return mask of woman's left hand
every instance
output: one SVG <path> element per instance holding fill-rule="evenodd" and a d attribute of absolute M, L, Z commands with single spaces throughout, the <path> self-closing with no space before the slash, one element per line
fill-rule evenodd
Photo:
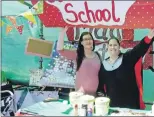
<path fill-rule="evenodd" d="M 149 39 L 152 39 L 154 36 L 154 28 L 152 29 L 150 29 L 148 36 Z"/>

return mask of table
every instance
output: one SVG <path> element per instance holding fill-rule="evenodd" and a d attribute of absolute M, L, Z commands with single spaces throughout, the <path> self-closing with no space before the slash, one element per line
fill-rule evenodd
<path fill-rule="evenodd" d="M 22 112 L 26 112 L 25 113 L 25 114 L 21 114 L 19 114 L 21 110 L 19 110 L 16 114 L 16 116 L 27 116 L 25 115 L 27 113 L 29 113 L 30 111 L 31 115 L 36 116 L 34 115 L 39 116 L 73 116 L 74 114 L 73 115 L 73 110 L 70 105 L 71 104 L 67 103 L 66 104 L 67 100 L 60 99 L 56 101 L 46 102 L 40 102 L 26 108 L 22 109 Z M 150 113 L 150 111 L 144 110 L 139 110 L 129 109 L 131 110 L 144 113 Z M 125 108 L 110 108 L 110 110 L 113 109 L 111 110 L 118 109 L 125 110 Z"/>
<path fill-rule="evenodd" d="M 70 104 L 63 103 L 66 101 L 62 99 L 57 100 L 59 101 L 44 102 L 40 102 L 26 108 L 22 109 L 23 110 L 21 111 L 29 112 L 30 112 L 30 111 L 34 113 L 34 115 L 49 116 L 72 116 L 72 110 L 73 110 L 70 105 Z M 20 116 L 24 114 L 19 114 L 19 113 L 21 110 L 19 110 L 16 114 L 16 116 Z"/>

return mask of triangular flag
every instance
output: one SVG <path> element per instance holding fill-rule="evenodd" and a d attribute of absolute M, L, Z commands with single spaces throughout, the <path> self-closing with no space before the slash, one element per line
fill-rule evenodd
<path fill-rule="evenodd" d="M 43 12 L 43 5 L 44 7 L 43 2 L 42 0 L 38 2 L 35 7 L 36 9 L 36 13 L 38 14 L 42 14 Z"/>
<path fill-rule="evenodd" d="M 23 29 L 23 25 L 19 26 L 16 27 L 19 33 L 22 34 Z"/>
<path fill-rule="evenodd" d="M 24 3 L 26 1 L 24 0 L 17 0 L 21 3 Z"/>
<path fill-rule="evenodd" d="M 6 34 L 7 34 L 14 28 L 11 26 L 7 26 L 6 29 Z"/>
<path fill-rule="evenodd" d="M 33 23 L 36 23 L 35 19 L 31 11 L 27 11 L 27 12 L 20 14 L 23 16 Z"/>
<path fill-rule="evenodd" d="M 37 3 L 32 7 L 36 10 L 38 9 L 38 3 Z"/>
<path fill-rule="evenodd" d="M 3 26 L 4 24 L 5 23 L 1 20 L 0 19 L 1 23 L 0 21 L 0 26 Z"/>
<path fill-rule="evenodd" d="M 8 16 L 7 18 L 9 19 L 14 26 L 16 26 L 16 18 L 12 16 Z"/>

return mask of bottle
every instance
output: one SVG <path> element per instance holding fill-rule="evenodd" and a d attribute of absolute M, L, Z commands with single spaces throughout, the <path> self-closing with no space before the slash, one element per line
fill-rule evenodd
<path fill-rule="evenodd" d="M 76 104 L 74 108 L 74 116 L 78 116 L 78 105 Z"/>
<path fill-rule="evenodd" d="M 87 112 L 87 116 L 92 116 L 92 108 L 88 108 Z"/>
<path fill-rule="evenodd" d="M 87 116 L 87 105 L 86 104 L 82 104 L 80 111 L 79 116 Z"/>

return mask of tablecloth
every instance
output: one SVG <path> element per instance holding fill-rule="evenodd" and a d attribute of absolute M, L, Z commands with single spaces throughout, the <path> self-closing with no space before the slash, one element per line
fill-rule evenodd
<path fill-rule="evenodd" d="M 73 110 L 70 104 L 66 102 L 69 102 L 66 100 L 60 99 L 56 101 L 46 102 L 40 102 L 28 107 L 18 111 L 16 114 L 16 116 L 22 116 L 23 114 L 25 117 L 27 112 L 28 114 L 26 115 L 41 116 L 72 116 L 74 115 Z M 137 112 L 148 113 L 150 113 L 150 111 L 146 110 L 139 110 L 129 109 Z M 120 109 L 121 110 L 129 110 L 126 108 L 120 108 L 116 107 L 118 108 L 110 108 L 109 114 L 110 116 L 111 110 L 119 109 L 118 110 Z M 22 114 L 19 113 L 22 112 Z"/>

